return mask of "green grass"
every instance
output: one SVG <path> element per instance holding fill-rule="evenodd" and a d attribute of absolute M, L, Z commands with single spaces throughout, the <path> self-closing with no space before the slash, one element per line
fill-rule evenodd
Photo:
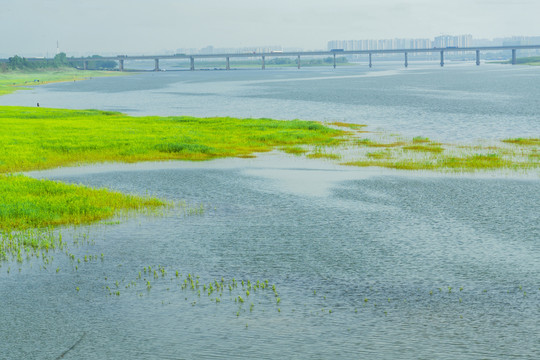
<path fill-rule="evenodd" d="M 405 150 L 412 151 L 424 152 L 435 153 L 441 153 L 445 150 L 440 146 L 431 144 L 429 145 L 413 145 L 403 146 L 404 151 Z"/>
<path fill-rule="evenodd" d="M 342 146 L 342 164 L 346 165 L 363 167 L 374 166 L 403 170 L 456 171 L 463 171 L 467 172 L 499 170 L 522 171 L 528 171 L 540 168 L 538 149 L 540 143 L 538 138 L 527 138 L 505 139 L 498 144 L 494 143 L 489 145 L 473 144 L 465 145 L 448 143 L 443 144 L 432 141 L 428 138 L 419 136 L 407 139 L 397 135 L 372 133 L 369 137 L 365 138 L 350 137 L 347 145 Z"/>
<path fill-rule="evenodd" d="M 331 125 L 341 127 L 349 128 L 353 130 L 357 130 L 362 129 L 362 128 L 368 126 L 364 124 L 359 124 L 340 122 L 330 122 L 329 125 Z"/>
<path fill-rule="evenodd" d="M 117 72 L 93 71 L 84 71 L 71 68 L 67 69 L 22 71 L 16 71 L 0 72 L 0 96 L 33 86 L 56 82 L 76 81 L 86 79 L 90 77 L 96 77 L 120 75 L 123 73 Z"/>
<path fill-rule="evenodd" d="M 150 207 L 159 207 L 165 205 L 163 201 L 153 198 L 143 198 L 114 192 L 104 189 L 94 189 L 78 185 L 72 185 L 46 180 L 39 180 L 20 175 L 0 175 L 0 196 L 2 200 L 0 204 L 0 230 L 7 231 L 34 228 L 45 228 L 50 226 L 87 224 L 112 217 L 120 211 L 129 210 L 138 210 Z"/>
<path fill-rule="evenodd" d="M 328 128 L 316 122 L 302 121 L 282 121 L 266 119 L 208 118 L 178 117 L 133 117 L 118 113 L 93 110 L 70 110 L 0 106 L 0 173 L 43 169 L 76 164 L 117 161 L 130 162 L 157 160 L 205 160 L 223 157 L 250 156 L 258 152 L 267 152 L 279 147 L 291 147 L 294 152 L 298 145 L 324 145 L 339 143 L 342 131 Z"/>

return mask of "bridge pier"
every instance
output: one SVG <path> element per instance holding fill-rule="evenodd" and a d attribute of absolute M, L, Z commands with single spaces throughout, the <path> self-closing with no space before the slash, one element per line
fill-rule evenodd
<path fill-rule="evenodd" d="M 263 54 L 262 59 L 262 70 L 265 70 L 265 57 Z"/>
<path fill-rule="evenodd" d="M 122 72 L 124 71 L 124 61 L 125 60 L 121 59 L 119 61 L 119 71 Z"/>
<path fill-rule="evenodd" d="M 157 58 L 153 60 L 155 60 L 155 66 L 154 71 L 160 71 L 159 64 L 159 59 Z"/>
<path fill-rule="evenodd" d="M 476 50 L 476 65 L 479 66 L 480 64 L 480 50 Z"/>
<path fill-rule="evenodd" d="M 230 70 L 230 61 L 229 57 L 226 57 L 226 70 Z"/>
<path fill-rule="evenodd" d="M 335 70 L 336 66 L 336 55 L 334 52 L 333 57 L 333 67 Z"/>
<path fill-rule="evenodd" d="M 301 68 L 301 64 L 300 55 L 298 55 L 297 60 L 297 64 L 299 70 Z"/>
<path fill-rule="evenodd" d="M 444 67 L 444 51 L 440 51 L 440 66 L 443 67 Z"/>
<path fill-rule="evenodd" d="M 512 65 L 516 65 L 517 61 L 516 49 L 512 49 Z"/>
<path fill-rule="evenodd" d="M 404 65 L 406 69 L 408 66 L 408 54 L 406 51 L 404 54 L 405 60 Z"/>
<path fill-rule="evenodd" d="M 369 53 L 369 68 L 372 68 L 372 55 L 373 54 Z"/>
<path fill-rule="evenodd" d="M 88 68 L 88 61 L 83 61 L 83 70 L 87 70 Z"/>
<path fill-rule="evenodd" d="M 193 71 L 195 70 L 194 59 L 194 57 L 190 57 L 190 70 Z"/>

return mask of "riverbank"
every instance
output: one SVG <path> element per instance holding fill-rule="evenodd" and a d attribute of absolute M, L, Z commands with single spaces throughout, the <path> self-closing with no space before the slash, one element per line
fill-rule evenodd
<path fill-rule="evenodd" d="M 535 56 L 531 57 L 525 57 L 517 58 L 516 60 L 516 64 L 519 65 L 540 66 L 540 56 Z M 509 60 L 505 61 L 495 62 L 493 63 L 508 64 L 512 64 L 512 60 Z"/>
<path fill-rule="evenodd" d="M 12 93 L 18 90 L 28 89 L 28 87 L 58 82 L 76 81 L 85 80 L 93 77 L 116 76 L 123 74 L 119 72 L 109 71 L 90 71 L 78 70 L 71 68 L 61 68 L 57 69 L 40 70 L 22 71 L 24 70 L 14 71 L 0 72 L 0 96 Z"/>

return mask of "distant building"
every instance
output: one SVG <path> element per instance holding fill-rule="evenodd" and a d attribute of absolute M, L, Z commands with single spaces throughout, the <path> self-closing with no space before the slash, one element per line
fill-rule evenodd
<path fill-rule="evenodd" d="M 399 39 L 365 40 L 333 40 L 328 42 L 327 47 L 328 50 L 334 49 L 355 50 L 384 50 L 407 49 L 430 48 L 432 43 L 431 39 L 409 39 L 405 38 Z"/>
<path fill-rule="evenodd" d="M 469 34 L 465 35 L 454 36 L 448 35 L 443 35 L 435 37 L 433 42 L 433 46 L 438 48 L 457 47 L 471 47 L 473 43 L 472 35 Z"/>

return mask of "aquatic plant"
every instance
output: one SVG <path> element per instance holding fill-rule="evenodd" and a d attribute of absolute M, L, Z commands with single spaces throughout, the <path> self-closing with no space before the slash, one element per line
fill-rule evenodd
<path fill-rule="evenodd" d="M 540 146 L 540 138 L 515 138 L 511 139 L 505 139 L 501 140 L 502 142 L 512 144 L 523 146 Z"/>
<path fill-rule="evenodd" d="M 138 210 L 149 207 L 153 209 L 167 204 L 157 198 L 146 198 L 118 193 L 104 189 L 95 189 L 78 185 L 72 185 L 46 180 L 39 180 L 20 175 L 0 175 L 0 197 L 1 201 L 0 214 L 0 230 L 9 231 L 32 228 L 41 228 L 69 224 L 85 224 L 112 217 L 121 211 Z"/>

